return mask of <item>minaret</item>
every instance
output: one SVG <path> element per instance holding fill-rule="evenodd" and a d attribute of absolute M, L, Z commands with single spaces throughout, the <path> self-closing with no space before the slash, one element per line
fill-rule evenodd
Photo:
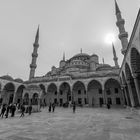
<path fill-rule="evenodd" d="M 118 58 L 116 54 L 115 48 L 113 42 L 112 44 L 113 54 L 114 58 L 113 58 L 115 65 L 116 68 L 119 68 L 118 62 Z"/>
<path fill-rule="evenodd" d="M 126 32 L 124 27 L 125 21 L 122 17 L 121 14 L 120 10 L 116 1 L 117 0 L 115 0 L 115 4 L 116 16 L 117 20 L 116 24 L 119 29 L 119 36 L 118 36 L 121 41 L 122 47 L 121 51 L 124 56 L 125 54 L 127 49 L 128 43 L 128 33 Z"/>
<path fill-rule="evenodd" d="M 39 25 L 38 27 L 35 39 L 35 41 L 33 45 L 34 49 L 33 50 L 32 57 L 32 61 L 30 65 L 30 72 L 29 79 L 30 81 L 33 77 L 34 79 L 35 72 L 36 66 L 37 68 L 36 62 L 38 55 L 37 51 L 39 46 L 39 42 L 38 44 L 39 38 Z"/>
<path fill-rule="evenodd" d="M 63 61 L 65 61 L 65 51 L 63 54 Z"/>

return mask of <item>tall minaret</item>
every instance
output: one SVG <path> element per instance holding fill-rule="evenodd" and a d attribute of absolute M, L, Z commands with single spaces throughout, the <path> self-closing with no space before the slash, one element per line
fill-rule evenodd
<path fill-rule="evenodd" d="M 65 51 L 63 54 L 63 61 L 65 61 Z"/>
<path fill-rule="evenodd" d="M 115 65 L 116 68 L 119 68 L 118 62 L 118 58 L 116 54 L 115 48 L 113 42 L 112 44 L 113 54 L 114 58 L 113 58 Z"/>
<path fill-rule="evenodd" d="M 121 51 L 124 56 L 125 54 L 127 49 L 128 43 L 128 38 L 127 40 L 128 36 L 128 33 L 126 32 L 124 27 L 125 21 L 122 17 L 121 14 L 120 10 L 116 1 L 117 0 L 115 0 L 115 4 L 116 16 L 117 20 L 116 25 L 118 26 L 119 30 L 119 38 L 121 41 L 122 47 Z"/>
<path fill-rule="evenodd" d="M 32 57 L 32 61 L 30 65 L 30 72 L 29 79 L 30 81 L 33 77 L 34 79 L 35 72 L 36 66 L 37 68 L 36 62 L 38 55 L 37 51 L 39 46 L 39 42 L 38 44 L 39 38 L 39 25 L 38 27 L 35 39 L 35 41 L 33 45 L 34 49 L 33 50 Z"/>

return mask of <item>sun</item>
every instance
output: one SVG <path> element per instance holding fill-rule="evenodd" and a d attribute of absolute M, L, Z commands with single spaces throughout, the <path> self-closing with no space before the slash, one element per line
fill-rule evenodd
<path fill-rule="evenodd" d="M 115 42 L 115 35 L 112 33 L 108 33 L 105 37 L 105 43 L 109 44 L 113 44 L 111 43 Z"/>

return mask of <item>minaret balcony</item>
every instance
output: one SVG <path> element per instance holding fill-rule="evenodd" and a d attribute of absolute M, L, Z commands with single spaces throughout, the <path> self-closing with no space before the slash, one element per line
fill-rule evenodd
<path fill-rule="evenodd" d="M 118 37 L 120 38 L 118 39 L 121 39 L 125 37 L 126 38 L 128 38 L 128 33 L 126 32 L 122 32 L 124 33 L 120 33 Z"/>
<path fill-rule="evenodd" d="M 36 68 L 38 66 L 35 64 L 30 64 L 30 68 Z"/>
<path fill-rule="evenodd" d="M 33 46 L 37 48 L 39 47 L 39 44 L 38 43 L 34 43 Z"/>
<path fill-rule="evenodd" d="M 36 53 L 32 53 L 32 57 L 38 57 L 38 54 Z"/>

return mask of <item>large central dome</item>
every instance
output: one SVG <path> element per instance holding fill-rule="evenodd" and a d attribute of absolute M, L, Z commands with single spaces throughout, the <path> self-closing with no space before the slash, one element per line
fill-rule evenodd
<path fill-rule="evenodd" d="M 84 53 L 79 53 L 75 55 L 71 58 L 74 59 L 75 59 L 78 58 L 76 59 L 83 58 L 85 59 L 85 60 L 90 58 L 90 56 L 88 54 Z M 84 59 L 82 59 L 82 60 L 83 60 Z"/>

